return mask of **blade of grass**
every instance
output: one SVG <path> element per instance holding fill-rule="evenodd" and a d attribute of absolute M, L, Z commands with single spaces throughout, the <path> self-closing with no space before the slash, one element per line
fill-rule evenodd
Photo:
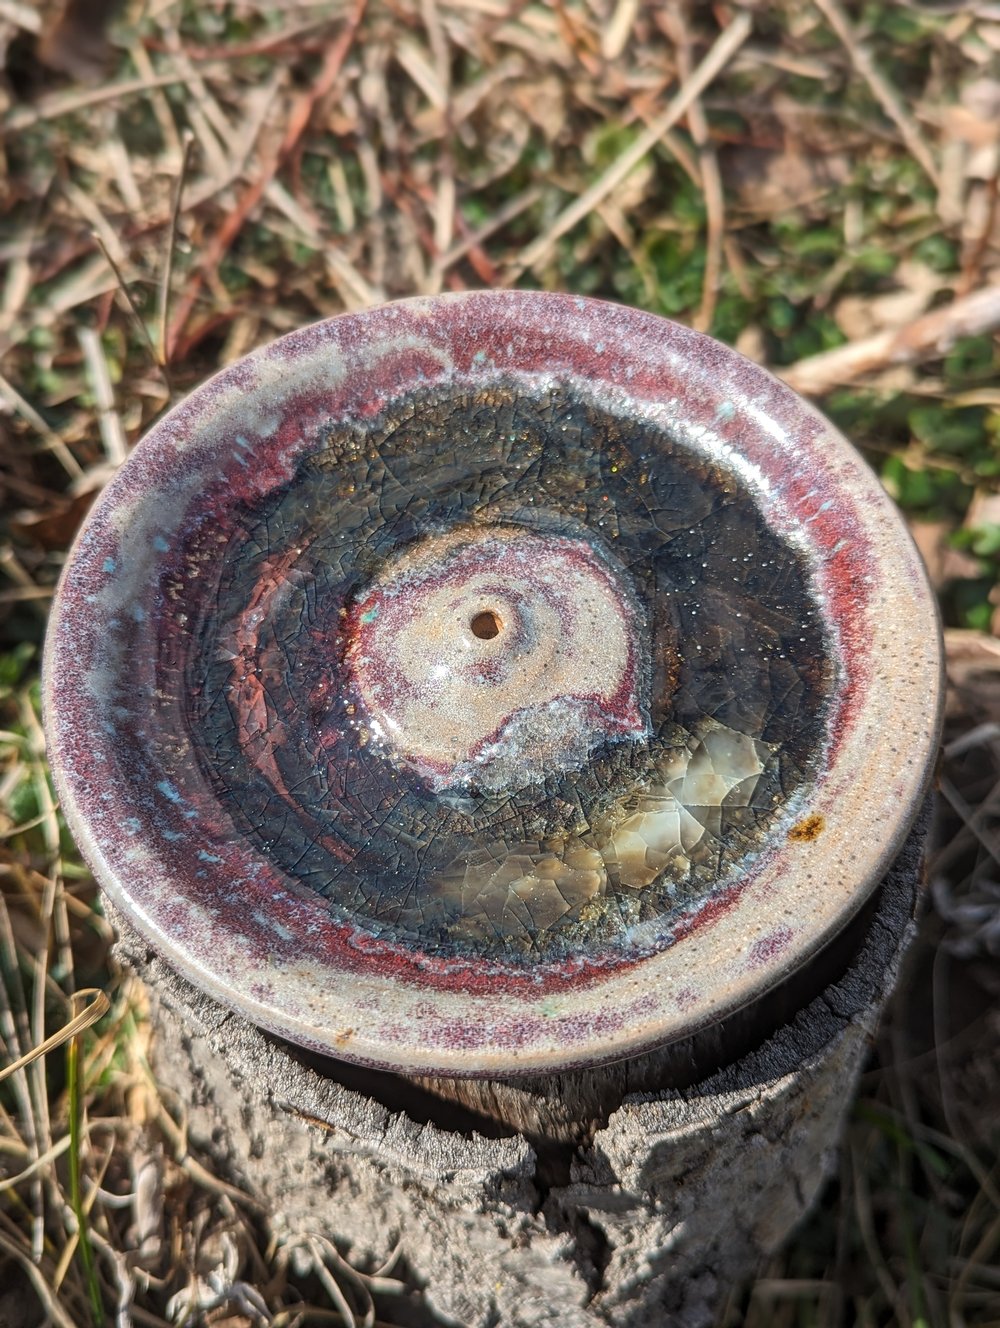
<path fill-rule="evenodd" d="M 92 1002 L 61 1029 L 9 1065 L 0 1070 L 0 1082 L 24 1068 L 68 1040 L 75 1037 L 102 1017 L 110 1007 L 110 1001 L 104 992 L 96 989 L 84 989 L 76 994 L 76 998 L 93 997 Z"/>
<path fill-rule="evenodd" d="M 153 363 L 161 373 L 169 393 L 171 388 L 164 364 L 160 363 L 156 348 L 130 288 L 126 282 L 121 268 L 99 232 L 94 230 L 92 234 L 116 280 L 118 290 L 124 299 L 137 330 L 150 351 Z"/>
<path fill-rule="evenodd" d="M 73 479 L 80 479 L 83 475 L 83 470 L 60 436 L 52 430 L 31 404 L 7 379 L 0 375 L 0 400 L 29 423 L 40 434 L 44 446 L 54 454 L 69 476 Z"/>
<path fill-rule="evenodd" d="M 83 1108 L 79 1068 L 79 1045 L 78 1036 L 75 1032 L 69 1039 L 67 1046 L 67 1084 L 70 1144 L 69 1153 L 70 1188 L 70 1203 L 77 1222 L 79 1249 L 89 1298 L 92 1321 L 96 1328 L 103 1328 L 105 1321 L 100 1285 L 89 1230 L 89 1220 L 84 1206 L 81 1181 L 81 1148 Z M 99 1004 L 102 998 L 106 1009 L 108 1002 L 103 993 L 98 993 L 99 1000 L 94 1004 Z"/>
<path fill-rule="evenodd" d="M 32 1091 L 34 1085 L 25 1070 L 30 1054 L 30 1030 L 28 1010 L 15 939 L 5 898 L 0 893 L 0 1046 L 16 1059 L 0 1075 L 0 1080 L 11 1074 L 20 1123 L 19 1133 L 27 1144 L 29 1156 L 34 1161 L 40 1154 L 36 1106 Z M 31 1182 L 32 1234 L 32 1256 L 36 1262 L 41 1259 L 44 1247 L 44 1201 L 40 1176 L 35 1176 Z"/>

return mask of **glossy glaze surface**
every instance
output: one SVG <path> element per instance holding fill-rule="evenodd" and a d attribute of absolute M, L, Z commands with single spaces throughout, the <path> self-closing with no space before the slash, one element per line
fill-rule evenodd
<path fill-rule="evenodd" d="M 807 958 L 862 903 L 901 840 L 924 787 L 937 724 L 939 671 L 935 609 L 912 547 L 876 481 L 823 419 L 760 369 L 695 333 L 635 311 L 563 296 L 489 293 L 403 303 L 305 328 L 229 368 L 181 404 L 139 446 L 87 521 L 60 589 L 48 649 L 45 698 L 55 770 L 72 827 L 105 887 L 184 973 L 264 1026 L 323 1051 L 374 1064 L 443 1073 L 505 1073 L 602 1061 L 678 1035 L 752 998 Z"/>

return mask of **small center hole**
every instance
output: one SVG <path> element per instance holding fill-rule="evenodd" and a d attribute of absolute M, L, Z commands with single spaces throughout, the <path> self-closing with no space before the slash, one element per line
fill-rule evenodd
<path fill-rule="evenodd" d="M 497 614 L 491 610 L 485 610 L 476 614 L 472 619 L 470 625 L 472 633 L 478 638 L 486 640 L 495 638 L 501 630 L 502 624 Z"/>

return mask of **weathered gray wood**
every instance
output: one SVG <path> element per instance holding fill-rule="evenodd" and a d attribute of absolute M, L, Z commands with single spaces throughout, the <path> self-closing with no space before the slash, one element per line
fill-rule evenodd
<path fill-rule="evenodd" d="M 507 1083 L 412 1081 L 311 1059 L 253 1027 L 177 977 L 118 916 L 121 956 L 150 986 L 153 995 L 156 1073 L 185 1103 L 191 1143 L 211 1153 L 224 1174 L 262 1200 L 275 1233 L 290 1243 L 321 1231 L 359 1264 L 380 1262 L 398 1238 L 434 1312 L 472 1328 L 617 1325 L 697 1328 L 712 1323 L 719 1295 L 782 1242 L 809 1207 L 829 1173 L 859 1071 L 913 927 L 926 815 L 909 839 L 854 938 L 854 955 L 827 956 L 770 1002 L 682 1045 L 588 1074 Z M 793 1013 L 788 1004 L 820 981 L 817 992 Z"/>

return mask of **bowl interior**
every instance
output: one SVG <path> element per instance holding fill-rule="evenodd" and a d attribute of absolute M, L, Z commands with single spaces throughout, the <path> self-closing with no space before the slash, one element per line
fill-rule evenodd
<path fill-rule="evenodd" d="M 861 906 L 903 838 L 924 790 L 939 717 L 940 660 L 934 603 L 906 531 L 872 475 L 823 418 L 766 373 L 710 339 L 637 311 L 569 297 L 509 291 L 403 302 L 295 332 L 225 370 L 181 403 L 142 441 L 88 518 L 61 582 L 46 648 L 46 713 L 54 770 L 71 826 L 102 884 L 153 944 L 194 981 L 262 1026 L 322 1052 L 387 1068 L 447 1074 L 510 1074 L 610 1060 L 680 1035 L 753 999 L 808 959 Z"/>

